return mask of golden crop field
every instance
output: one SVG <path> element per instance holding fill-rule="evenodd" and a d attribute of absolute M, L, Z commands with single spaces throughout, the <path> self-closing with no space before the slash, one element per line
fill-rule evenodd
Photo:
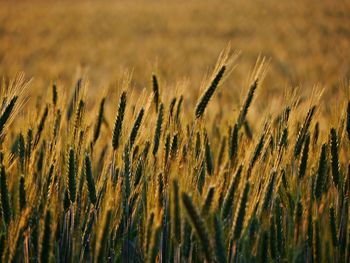
<path fill-rule="evenodd" d="M 349 209 L 350 176 L 350 1 L 295 1 L 193 0 L 167 1 L 163 0 L 71 1 L 15 1 L 0 1 L 0 216 L 0 262 L 243 262 L 350 262 L 350 232 Z"/>

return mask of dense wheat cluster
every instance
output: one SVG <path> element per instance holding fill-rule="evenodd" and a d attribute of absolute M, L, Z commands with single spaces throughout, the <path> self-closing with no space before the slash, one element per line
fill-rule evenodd
<path fill-rule="evenodd" d="M 300 98 L 297 91 L 287 94 L 284 104 L 271 113 L 264 111 L 255 114 L 253 126 L 249 111 L 256 101 L 256 92 L 264 93 L 264 80 L 269 64 L 265 59 L 259 59 L 251 72 L 247 74 L 249 80 L 239 104 L 232 102 L 232 111 L 224 111 L 220 106 L 215 118 L 208 118 L 207 114 L 218 101 L 214 99 L 219 90 L 228 88 L 227 77 L 236 67 L 237 52 L 232 54 L 227 48 L 220 56 L 211 76 L 203 82 L 202 93 L 198 98 L 188 97 L 187 91 L 167 94 L 156 73 L 151 76 L 148 88 L 139 94 L 132 87 L 130 75 L 126 74 L 123 80 L 114 87 L 118 96 L 88 97 L 89 87 L 85 79 L 78 79 L 69 96 L 64 96 L 59 84 L 52 82 L 50 96 L 36 104 L 28 102 L 27 90 L 31 83 L 21 73 L 13 80 L 3 79 L 0 90 L 1 108 L 0 122 L 1 144 L 0 173 L 1 219 L 0 254 L 2 262 L 243 262 L 347 262 L 350 258 L 349 192 L 350 188 L 350 103 L 345 95 L 332 113 L 322 110 L 322 89 L 316 87 L 309 97 Z M 30 122 L 24 122 L 23 110 L 32 112 Z"/>

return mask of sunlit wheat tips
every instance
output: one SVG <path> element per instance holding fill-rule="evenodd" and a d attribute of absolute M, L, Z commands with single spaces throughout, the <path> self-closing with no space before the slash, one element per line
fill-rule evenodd
<path fill-rule="evenodd" d="M 127 96 L 126 91 L 123 91 L 120 97 L 117 115 L 115 120 L 113 132 L 112 141 L 112 145 L 114 150 L 118 150 L 121 135 L 124 117 L 126 106 L 127 100 Z"/>
<path fill-rule="evenodd" d="M 217 73 L 213 80 L 211 84 L 204 92 L 200 98 L 196 106 L 195 113 L 195 115 L 196 119 L 201 118 L 203 115 L 209 101 L 213 95 L 219 84 L 219 83 L 223 76 L 226 69 L 226 67 L 224 64 Z"/>
<path fill-rule="evenodd" d="M 93 93 L 87 80 L 75 99 L 69 122 L 61 118 L 69 109 L 64 90 L 49 87 L 47 99 L 44 94 L 24 93 L 12 88 L 11 80 L 0 82 L 0 119 L 14 97 L 18 96 L 4 126 L 0 142 L 0 204 L 1 208 L 0 257 L 1 262 L 196 262 L 345 262 L 350 256 L 349 200 L 350 179 L 349 144 L 347 132 L 347 112 L 348 94 L 341 89 L 337 92 L 345 94 L 334 99 L 334 103 L 345 106 L 341 112 L 323 104 L 327 101 L 333 102 L 333 98 L 321 97 L 324 88 L 315 86 L 312 92 L 293 87 L 274 89 L 274 77 L 266 79 L 266 87 L 260 86 L 264 78 L 265 66 L 258 64 L 250 75 L 245 97 L 239 97 L 245 66 L 230 79 L 227 90 L 218 88 L 229 75 L 232 63 L 224 51 L 200 98 L 193 97 L 195 90 L 188 90 L 197 79 L 163 81 L 161 87 L 153 75 L 150 90 L 144 88 L 127 73 L 107 87 L 106 94 Z M 107 94 L 116 94 L 115 101 L 109 101 Z M 56 81 L 64 88 L 66 79 Z M 196 104 L 200 113 L 196 117 Z"/>

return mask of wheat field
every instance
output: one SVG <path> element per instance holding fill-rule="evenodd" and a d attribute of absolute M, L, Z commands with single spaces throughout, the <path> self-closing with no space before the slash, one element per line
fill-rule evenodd
<path fill-rule="evenodd" d="M 349 209 L 350 177 L 350 96 L 349 74 L 350 36 L 349 2 L 341 0 L 336 7 L 331 1 L 322 1 L 309 5 L 300 0 L 288 4 L 271 0 L 265 2 L 239 1 L 218 2 L 211 0 L 173 3 L 139 0 L 135 1 L 95 2 L 90 1 L 62 2 L 27 1 L 0 1 L 0 71 L 2 75 L 0 86 L 0 262 L 311 262 L 350 262 L 350 232 Z"/>

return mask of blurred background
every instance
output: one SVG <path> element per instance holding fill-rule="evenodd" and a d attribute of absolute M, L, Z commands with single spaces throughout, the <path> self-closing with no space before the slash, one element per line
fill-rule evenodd
<path fill-rule="evenodd" d="M 242 84 L 260 54 L 272 60 L 266 80 L 269 90 L 276 90 L 288 86 L 312 87 L 315 83 L 336 90 L 340 82 L 348 79 L 350 71 L 350 1 L 306 1 L 302 0 L 288 1 L 273 0 L 259 1 L 237 0 L 233 1 L 207 0 L 166 1 L 144 0 L 120 1 L 48 1 L 0 1 L 0 76 L 12 76 L 19 71 L 24 71 L 28 77 L 34 76 L 34 83 L 39 87 L 47 87 L 52 79 L 58 79 L 65 85 L 71 85 L 79 75 L 87 76 L 92 87 L 99 87 L 113 85 L 125 70 L 133 71 L 133 80 L 136 87 L 144 87 L 149 85 L 152 72 L 156 71 L 161 81 L 170 83 L 183 78 L 189 78 L 192 87 L 198 87 L 203 77 L 210 67 L 213 67 L 220 52 L 230 43 L 233 50 L 238 50 L 242 52 L 232 77 L 232 85 Z"/>

